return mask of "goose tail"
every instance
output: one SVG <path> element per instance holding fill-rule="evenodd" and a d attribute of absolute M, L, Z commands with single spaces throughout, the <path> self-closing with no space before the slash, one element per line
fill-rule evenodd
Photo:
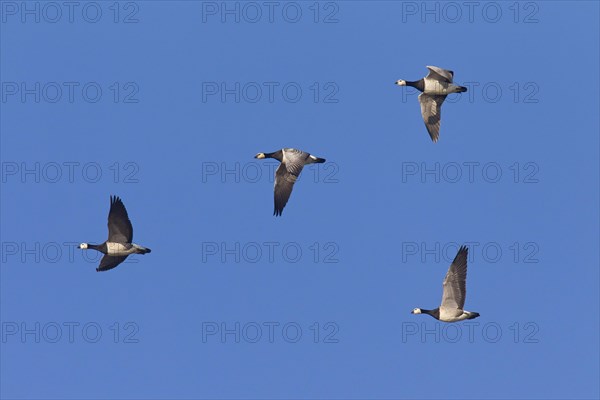
<path fill-rule="evenodd" d="M 139 254 L 146 254 L 151 252 L 151 250 L 150 248 L 142 247 L 144 246 L 135 245 L 136 249 L 136 253 Z"/>
<path fill-rule="evenodd" d="M 467 319 L 474 319 L 480 316 L 480 314 L 476 312 L 470 312 L 469 317 L 468 315 Z"/>
<path fill-rule="evenodd" d="M 310 155 L 308 159 L 307 159 L 305 163 L 307 164 L 314 163 L 325 163 L 326 161 L 326 159 L 317 157 L 312 155 Z"/>

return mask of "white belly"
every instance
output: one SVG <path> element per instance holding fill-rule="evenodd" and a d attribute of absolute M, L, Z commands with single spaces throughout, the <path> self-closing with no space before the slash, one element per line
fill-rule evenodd
<path fill-rule="evenodd" d="M 439 318 L 441 321 L 448 322 L 456 322 L 461 321 L 467 319 L 469 315 L 465 312 L 462 310 L 455 310 L 457 309 L 450 310 L 446 310 L 442 308 L 440 308 L 440 314 Z"/>
<path fill-rule="evenodd" d="M 107 247 L 107 254 L 113 256 L 120 256 L 132 254 L 135 252 L 135 248 L 133 247 L 134 246 L 121 244 L 121 243 L 108 242 L 106 243 Z"/>
<path fill-rule="evenodd" d="M 425 85 L 424 92 L 428 94 L 437 94 L 442 95 L 449 94 L 448 89 L 448 83 L 435 80 L 425 79 L 424 81 Z"/>

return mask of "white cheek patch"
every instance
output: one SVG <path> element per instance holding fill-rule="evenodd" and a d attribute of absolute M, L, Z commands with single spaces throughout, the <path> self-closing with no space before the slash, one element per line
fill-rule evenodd
<path fill-rule="evenodd" d="M 309 157 L 314 160 L 318 160 L 316 159 L 318 158 L 312 155 L 309 156 Z"/>

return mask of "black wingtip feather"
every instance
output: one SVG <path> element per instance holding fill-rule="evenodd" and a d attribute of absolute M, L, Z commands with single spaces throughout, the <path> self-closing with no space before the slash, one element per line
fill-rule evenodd
<path fill-rule="evenodd" d="M 459 249 L 453 261 L 453 263 L 460 261 L 458 260 L 464 257 L 465 263 L 468 257 L 468 247 L 464 245 L 462 245 Z"/>
<path fill-rule="evenodd" d="M 119 196 L 115 195 L 110 195 L 111 205 L 114 204 L 118 203 L 122 203 L 122 201 Z"/>
<path fill-rule="evenodd" d="M 111 198 L 111 209 L 114 207 L 122 207 L 124 210 L 125 208 L 124 204 L 122 201 L 120 197 L 116 195 L 112 195 Z"/>

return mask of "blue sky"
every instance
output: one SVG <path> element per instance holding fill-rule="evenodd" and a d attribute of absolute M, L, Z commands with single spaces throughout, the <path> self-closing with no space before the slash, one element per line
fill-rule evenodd
<path fill-rule="evenodd" d="M 1 1 L 1 15 L 1 276 L 0 396 L 8 398 L 599 398 L 599 118 L 599 5 L 594 2 L 481 2 L 472 10 L 462 3 L 382 2 L 303 2 L 251 3 L 135 1 L 64 4 Z M 121 196 L 134 226 L 134 241 L 152 249 L 152 254 L 133 256 L 114 270 L 97 274 L 98 255 L 73 249 L 80 242 L 100 243 L 107 238 L 106 221 L 111 193 Z M 468 93 L 449 97 L 443 107 L 440 141 L 433 145 L 423 125 L 415 92 L 392 84 L 398 79 L 416 80 L 426 75 L 426 64 L 455 70 L 455 82 L 469 87 Z M 434 308 L 440 304 L 442 279 L 460 243 L 470 244 L 467 309 L 482 314 L 477 320 L 449 325 L 409 313 L 415 307 Z M 328 161 L 305 169 L 281 218 L 273 217 L 272 162 L 252 158 L 257 152 L 271 152 L 284 147 L 300 148 Z"/>

